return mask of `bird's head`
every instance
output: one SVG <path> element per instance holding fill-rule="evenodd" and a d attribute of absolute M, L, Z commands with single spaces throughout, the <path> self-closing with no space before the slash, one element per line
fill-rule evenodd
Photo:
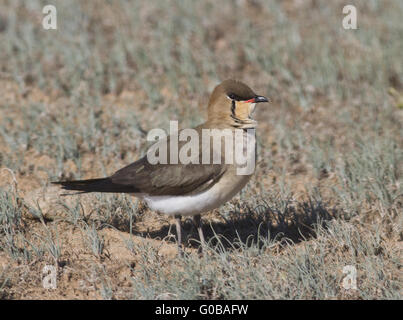
<path fill-rule="evenodd" d="M 225 80 L 214 89 L 209 101 L 208 110 L 208 118 L 210 122 L 217 123 L 224 123 L 232 125 L 233 127 L 246 129 L 249 128 L 254 128 L 257 126 L 257 122 L 251 118 L 257 103 L 268 102 L 268 100 L 265 96 L 258 95 L 249 87 L 245 84 L 239 81 L 233 80 Z"/>

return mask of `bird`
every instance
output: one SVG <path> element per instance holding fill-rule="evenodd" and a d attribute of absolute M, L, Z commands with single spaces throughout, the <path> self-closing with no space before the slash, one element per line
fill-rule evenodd
<path fill-rule="evenodd" d="M 209 99 L 207 109 L 207 121 L 192 129 L 199 137 L 203 137 L 203 132 L 210 132 L 212 140 L 217 135 L 222 135 L 218 138 L 226 143 L 216 146 L 199 138 L 195 143 L 197 152 L 192 161 L 184 163 L 180 161 L 167 161 L 167 163 L 150 163 L 149 153 L 138 160 L 124 167 L 108 177 L 83 180 L 51 182 L 61 186 L 62 190 L 77 191 L 75 194 L 98 192 L 105 193 L 125 193 L 133 195 L 146 202 L 150 209 L 159 213 L 174 216 L 175 222 L 178 250 L 179 254 L 183 254 L 181 218 L 191 216 L 199 235 L 201 245 L 206 244 L 202 227 L 201 215 L 219 207 L 235 196 L 249 181 L 255 170 L 254 165 L 257 157 L 256 148 L 255 130 L 258 122 L 252 118 L 257 104 L 269 102 L 269 98 L 256 94 L 249 86 L 238 80 L 229 79 L 223 81 L 215 87 Z M 245 163 L 240 164 L 231 157 L 237 157 L 236 152 L 243 153 L 247 163 L 252 163 L 252 168 L 244 172 L 240 172 Z M 157 142 L 157 147 L 165 143 L 168 155 L 172 149 L 174 139 L 172 134 Z M 234 152 L 226 160 L 224 151 L 228 142 L 229 150 Z M 189 140 L 179 139 L 178 148 L 184 147 Z M 231 141 L 225 139 L 229 136 L 236 138 Z M 250 141 L 251 148 L 244 147 Z M 177 132 L 181 135 L 182 129 Z"/>

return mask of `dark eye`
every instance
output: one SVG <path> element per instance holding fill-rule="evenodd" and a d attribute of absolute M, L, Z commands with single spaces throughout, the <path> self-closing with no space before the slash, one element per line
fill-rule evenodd
<path fill-rule="evenodd" d="M 235 100 L 235 95 L 232 93 L 231 92 L 228 96 L 230 99 Z"/>

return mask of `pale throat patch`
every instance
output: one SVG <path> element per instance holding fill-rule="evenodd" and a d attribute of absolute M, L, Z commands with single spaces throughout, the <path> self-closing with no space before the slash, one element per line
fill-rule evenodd
<path fill-rule="evenodd" d="M 253 117 L 254 110 L 255 112 L 256 103 L 253 103 L 245 101 L 238 101 L 237 103 L 236 101 L 235 113 L 238 118 L 245 121 L 246 120 L 253 120 L 252 115 Z"/>

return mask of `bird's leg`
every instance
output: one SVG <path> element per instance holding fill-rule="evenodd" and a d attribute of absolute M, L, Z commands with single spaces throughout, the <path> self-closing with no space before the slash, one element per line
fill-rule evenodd
<path fill-rule="evenodd" d="M 201 244 L 201 249 L 204 245 L 205 243 L 205 240 L 202 228 L 202 223 L 200 214 L 193 216 L 193 220 L 198 232 Z"/>
<path fill-rule="evenodd" d="M 182 238 L 181 221 L 181 215 L 175 215 L 175 221 L 177 236 L 178 252 L 179 256 L 181 256 L 183 255 L 182 242 Z"/>

